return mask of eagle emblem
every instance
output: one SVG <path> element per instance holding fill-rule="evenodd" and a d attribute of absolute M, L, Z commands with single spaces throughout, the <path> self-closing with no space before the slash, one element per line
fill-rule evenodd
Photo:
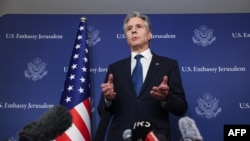
<path fill-rule="evenodd" d="M 27 65 L 27 70 L 24 71 L 24 73 L 25 77 L 34 81 L 36 81 L 43 78 L 44 76 L 48 74 L 48 71 L 46 71 L 46 66 L 48 65 L 39 58 L 35 58 L 32 63 L 30 61 Z"/>
<path fill-rule="evenodd" d="M 200 29 L 195 29 L 194 32 L 194 36 L 192 38 L 193 42 L 198 45 L 200 45 L 204 47 L 212 44 L 216 39 L 216 37 L 213 37 L 213 30 L 209 29 L 208 28 L 207 26 L 203 25 L 198 28 Z"/>
<path fill-rule="evenodd" d="M 198 105 L 198 107 L 196 107 L 196 113 L 199 115 L 208 119 L 210 119 L 217 116 L 222 110 L 223 109 L 219 107 L 219 100 L 215 98 L 210 94 L 208 93 L 203 95 L 203 99 L 199 98 L 197 101 Z"/>
<path fill-rule="evenodd" d="M 88 38 L 87 42 L 89 47 L 95 46 L 99 41 L 100 43 L 101 38 L 99 37 L 100 31 L 96 30 L 93 26 L 89 26 L 88 29 L 88 36 L 87 34 Z"/>

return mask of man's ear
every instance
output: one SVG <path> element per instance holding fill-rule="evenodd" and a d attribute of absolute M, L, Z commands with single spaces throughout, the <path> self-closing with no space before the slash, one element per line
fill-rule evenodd
<path fill-rule="evenodd" d="M 149 40 L 152 39 L 152 34 L 151 32 L 148 38 Z"/>

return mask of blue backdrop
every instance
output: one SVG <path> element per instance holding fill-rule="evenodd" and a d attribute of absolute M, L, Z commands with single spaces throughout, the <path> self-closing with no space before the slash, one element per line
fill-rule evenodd
<path fill-rule="evenodd" d="M 125 15 L 34 15 L 36 14 L 25 15 L 14 14 L 2 16 L 0 20 L 0 78 L 1 82 L 0 89 L 0 112 L 1 116 L 0 123 L 0 139 L 15 138 L 16 134 L 27 124 L 39 118 L 43 113 L 59 103 L 69 61 L 73 48 L 78 26 L 82 16 L 86 16 L 89 27 L 90 45 L 92 104 L 92 128 L 94 134 L 99 121 L 99 117 L 96 110 L 97 105 L 101 94 L 100 86 L 103 81 L 109 64 L 117 60 L 128 56 L 130 51 L 123 33 L 123 19 Z M 152 22 L 153 34 L 153 38 L 151 44 L 151 48 L 155 53 L 177 59 L 179 63 L 184 86 L 189 107 L 187 115 L 194 119 L 205 141 L 217 140 L 218 141 L 223 141 L 223 126 L 226 124 L 250 124 L 250 84 L 248 81 L 250 78 L 250 55 L 250 14 L 149 14 Z M 174 141 L 180 140 L 180 132 L 178 128 L 178 120 L 175 116 L 171 115 Z M 35 68 L 35 72 L 30 69 Z"/>

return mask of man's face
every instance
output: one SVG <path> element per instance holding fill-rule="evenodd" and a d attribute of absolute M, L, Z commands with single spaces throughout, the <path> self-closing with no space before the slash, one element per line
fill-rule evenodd
<path fill-rule="evenodd" d="M 132 17 L 128 22 L 126 28 L 126 35 L 127 41 L 133 52 L 134 51 L 139 51 L 147 49 L 149 46 L 149 41 L 151 37 L 151 33 L 147 28 L 143 20 L 137 17 Z"/>

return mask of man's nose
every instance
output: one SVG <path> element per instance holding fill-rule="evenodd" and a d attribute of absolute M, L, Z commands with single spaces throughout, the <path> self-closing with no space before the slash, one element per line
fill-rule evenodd
<path fill-rule="evenodd" d="M 136 30 L 134 29 L 132 29 L 132 34 L 135 34 L 136 32 Z"/>

